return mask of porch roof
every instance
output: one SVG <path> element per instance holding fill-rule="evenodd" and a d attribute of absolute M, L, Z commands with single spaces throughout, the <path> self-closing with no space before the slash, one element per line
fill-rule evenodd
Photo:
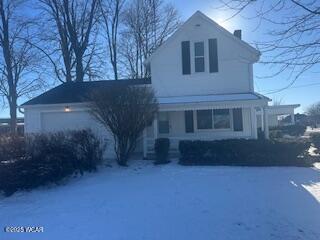
<path fill-rule="evenodd" d="M 219 102 L 240 101 L 261 100 L 270 101 L 270 99 L 264 96 L 257 93 L 236 93 L 234 94 L 226 94 L 204 95 L 183 96 L 169 97 L 158 97 L 158 100 L 159 104 L 181 104 L 194 103 Z"/>
<path fill-rule="evenodd" d="M 300 104 L 291 104 L 287 105 L 283 105 L 269 106 L 266 108 L 267 113 L 270 115 L 287 115 L 294 114 L 294 110 L 299 107 L 300 107 Z M 257 114 L 262 114 L 261 111 L 261 109 L 258 109 L 257 112 Z"/>
<path fill-rule="evenodd" d="M 268 102 L 270 99 L 264 96 L 257 93 L 238 93 L 234 94 L 224 94 L 202 95 L 185 96 L 169 97 L 158 97 L 158 101 L 160 106 L 160 111 L 181 111 L 198 109 L 216 108 L 214 109 L 231 108 L 254 107 L 267 106 Z"/>

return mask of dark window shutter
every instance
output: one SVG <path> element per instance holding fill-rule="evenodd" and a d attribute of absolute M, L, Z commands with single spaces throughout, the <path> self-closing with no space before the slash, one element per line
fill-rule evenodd
<path fill-rule="evenodd" d="M 238 109 L 233 109 L 233 125 L 234 131 L 243 131 L 243 124 L 242 109 L 240 108 L 236 108 Z"/>
<path fill-rule="evenodd" d="M 191 74 L 191 68 L 190 51 L 190 42 L 188 41 L 184 41 L 181 43 L 182 57 L 182 72 L 184 75 L 189 74 Z"/>
<path fill-rule="evenodd" d="M 218 72 L 218 52 L 217 43 L 217 39 L 209 39 L 209 69 L 210 73 L 214 72 Z"/>
<path fill-rule="evenodd" d="M 185 111 L 185 129 L 186 133 L 193 133 L 194 131 L 194 124 L 193 115 L 193 111 Z"/>

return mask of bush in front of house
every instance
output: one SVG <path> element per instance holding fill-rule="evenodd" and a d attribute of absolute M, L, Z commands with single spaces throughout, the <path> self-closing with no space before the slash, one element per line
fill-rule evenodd
<path fill-rule="evenodd" d="M 25 154 L 20 158 L 9 162 L 7 161 L 0 163 L 0 190 L 6 195 L 10 195 L 19 190 L 27 190 L 52 183 L 59 183 L 62 179 L 75 174 L 83 174 L 84 171 L 95 171 L 96 167 L 102 160 L 104 150 L 104 146 L 94 135 L 91 131 L 84 130 L 65 133 L 43 134 L 32 135 L 26 138 L 25 145 Z"/>
<path fill-rule="evenodd" d="M 115 150 L 117 163 L 121 166 L 126 166 L 130 157 L 133 153 L 137 145 L 138 140 L 144 130 L 154 119 L 158 110 L 158 101 L 152 88 L 145 86 L 138 86 L 117 84 L 112 87 L 93 91 L 88 96 L 90 104 L 90 112 L 96 120 L 100 122 L 112 135 L 115 143 L 114 150 Z"/>
<path fill-rule="evenodd" d="M 81 174 L 85 171 L 95 171 L 97 166 L 101 163 L 106 145 L 91 132 L 93 131 L 83 130 L 75 131 L 71 132 L 70 137 L 70 142 L 72 146 L 71 148 L 73 149 L 76 156 L 75 159 L 77 159 L 77 167 Z"/>
<path fill-rule="evenodd" d="M 279 126 L 270 128 L 270 138 L 281 138 L 285 135 L 293 136 L 298 137 L 304 135 L 304 134 L 306 130 L 306 126 L 302 125 L 289 125 L 287 126 Z"/>
<path fill-rule="evenodd" d="M 0 136 L 0 162 L 7 162 L 14 161 L 14 160 L 22 158 L 25 154 L 25 140 L 22 136 L 7 134 L 9 135 L 3 134 L 1 135 Z"/>
<path fill-rule="evenodd" d="M 155 164 L 164 164 L 170 162 L 168 159 L 170 144 L 170 140 L 167 138 L 159 138 L 155 140 L 154 150 L 155 150 L 156 159 Z"/>
<path fill-rule="evenodd" d="M 316 152 L 319 153 L 320 153 L 320 133 L 313 133 L 310 135 L 311 141 L 312 143 L 315 148 L 317 148 Z"/>
<path fill-rule="evenodd" d="M 180 157 L 179 163 L 183 165 L 221 165 L 244 166 L 310 166 L 314 163 L 309 159 L 305 155 L 311 144 L 307 141 L 290 141 L 252 140 L 236 139 L 234 140 L 200 141 L 190 141 L 188 140 L 180 141 L 179 145 Z"/>
<path fill-rule="evenodd" d="M 282 131 L 277 129 L 271 129 L 269 132 L 269 138 L 272 139 L 276 139 L 283 138 L 284 135 Z"/>

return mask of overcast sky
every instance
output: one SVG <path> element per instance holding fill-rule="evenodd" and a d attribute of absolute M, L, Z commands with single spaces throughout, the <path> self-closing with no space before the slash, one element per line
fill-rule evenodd
<path fill-rule="evenodd" d="M 288 85 L 291 81 L 286 74 L 276 76 L 272 78 L 263 78 L 266 76 L 273 70 L 268 66 L 260 64 L 254 64 L 254 71 L 255 91 L 256 91 L 278 101 L 281 100 L 281 104 L 301 104 L 301 107 L 297 110 L 302 113 L 309 105 L 320 100 L 319 95 L 320 86 L 319 77 L 320 70 L 312 69 L 299 78 L 292 87 L 276 93 L 272 93 Z M 271 28 L 266 24 L 262 24 L 257 29 L 257 20 L 245 18 L 255 10 L 249 9 L 243 13 L 244 16 L 238 16 L 226 21 L 231 15 L 231 11 L 224 11 L 217 8 L 222 4 L 218 1 L 212 0 L 175 0 L 171 2 L 175 5 L 184 21 L 189 18 L 192 14 L 198 10 L 201 11 L 217 22 L 231 32 L 237 29 L 242 29 L 242 39 L 251 44 L 260 39 L 265 39 L 269 36 L 265 33 Z M 8 111 L 3 107 L 0 113 L 0 117 L 8 117 Z"/>

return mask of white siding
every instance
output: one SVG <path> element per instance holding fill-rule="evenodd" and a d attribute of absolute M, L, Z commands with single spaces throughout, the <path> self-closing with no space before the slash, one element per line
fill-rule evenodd
<path fill-rule="evenodd" d="M 60 106 L 48 105 L 50 106 L 34 107 L 25 109 L 25 134 L 40 133 L 46 133 L 71 130 L 90 129 L 94 132 L 94 134 L 103 140 L 107 142 L 107 146 L 106 157 L 114 157 L 114 142 L 112 137 L 110 133 L 99 123 L 93 118 L 89 112 L 85 110 L 85 107 L 81 106 L 70 106 L 71 112 L 64 112 L 64 106 Z M 141 153 L 142 149 L 142 141 L 140 140 L 137 147 L 136 151 Z"/>
<path fill-rule="evenodd" d="M 152 84 L 158 96 L 204 95 L 209 94 L 238 93 L 249 92 L 253 91 L 252 67 L 253 61 L 252 52 L 251 52 L 233 39 L 223 34 L 211 23 L 196 14 L 182 29 L 161 48 L 157 54 L 151 58 L 151 64 Z M 205 45 L 205 73 L 194 73 L 194 42 L 204 41 Z M 219 72 L 215 73 L 209 73 L 208 46 L 208 39 L 216 38 L 218 42 L 218 50 Z M 191 75 L 182 75 L 181 44 L 182 41 L 190 41 L 191 65 Z M 200 26 L 195 25 L 200 24 Z"/>

